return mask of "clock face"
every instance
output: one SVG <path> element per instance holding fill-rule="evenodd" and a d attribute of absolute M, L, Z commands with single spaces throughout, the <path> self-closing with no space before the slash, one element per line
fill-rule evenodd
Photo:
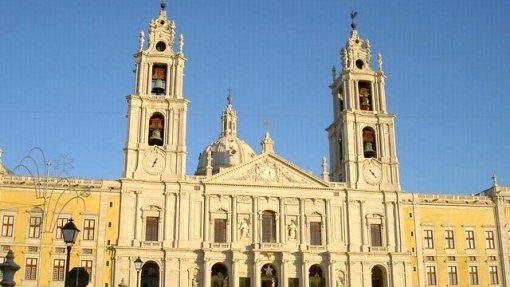
<path fill-rule="evenodd" d="M 368 184 L 375 185 L 380 183 L 382 178 L 382 173 L 380 165 L 376 162 L 370 161 L 365 164 L 363 168 L 363 175 L 365 179 L 365 180 Z"/>
<path fill-rule="evenodd" d="M 259 173 L 260 177 L 265 180 L 271 180 L 275 178 L 276 176 L 276 172 L 274 168 L 268 167 L 266 166 L 261 169 Z"/>
<path fill-rule="evenodd" d="M 163 154 L 155 150 L 152 150 L 145 153 L 144 164 L 145 170 L 150 174 L 156 175 L 161 173 L 165 168 L 165 158 Z"/>

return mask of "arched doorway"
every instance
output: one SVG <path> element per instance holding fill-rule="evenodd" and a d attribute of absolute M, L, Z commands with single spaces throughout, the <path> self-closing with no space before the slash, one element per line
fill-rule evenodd
<path fill-rule="evenodd" d="M 229 286 L 229 282 L 228 271 L 225 265 L 221 263 L 217 263 L 212 266 L 211 271 L 211 287 L 227 287 Z"/>
<path fill-rule="evenodd" d="M 310 266 L 309 273 L 309 286 L 312 287 L 324 287 L 325 285 L 325 279 L 324 279 L 321 267 L 317 264 Z"/>
<path fill-rule="evenodd" d="M 265 264 L 261 269 L 261 287 L 278 287 L 278 280 L 277 273 L 275 267 L 271 264 Z"/>
<path fill-rule="evenodd" d="M 378 265 L 377 265 L 373 267 L 371 271 L 371 275 L 372 287 L 384 287 L 386 286 L 385 281 L 386 276 L 385 275 L 385 270 L 382 266 Z"/>
<path fill-rule="evenodd" d="M 159 285 L 159 267 L 157 263 L 153 261 L 148 261 L 143 265 L 141 273 L 141 281 L 140 286 L 143 287 L 158 287 Z"/>

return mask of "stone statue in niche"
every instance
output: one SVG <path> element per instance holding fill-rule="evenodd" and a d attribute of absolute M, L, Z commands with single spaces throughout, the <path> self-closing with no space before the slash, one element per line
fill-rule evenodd
<path fill-rule="evenodd" d="M 288 232 L 289 240 L 296 240 L 297 227 L 295 223 L 295 221 L 291 221 L 291 222 L 288 226 Z"/>
<path fill-rule="evenodd" d="M 194 276 L 192 280 L 192 287 L 198 287 L 198 281 L 196 276 Z"/>
<path fill-rule="evenodd" d="M 247 239 L 249 236 L 249 225 L 246 219 L 242 219 L 242 220 L 239 225 L 240 235 L 241 239 Z"/>
<path fill-rule="evenodd" d="M 222 283 L 222 287 L 228 287 L 228 280 L 229 282 L 228 277 L 227 275 L 223 280 Z"/>

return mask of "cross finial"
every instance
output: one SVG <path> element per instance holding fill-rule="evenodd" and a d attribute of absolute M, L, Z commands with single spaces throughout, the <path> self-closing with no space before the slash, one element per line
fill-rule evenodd
<path fill-rule="evenodd" d="M 231 105 L 232 101 L 232 97 L 231 92 L 232 94 L 232 89 L 230 88 L 227 89 L 228 93 L 227 100 L 228 105 Z"/>
<path fill-rule="evenodd" d="M 263 123 L 267 131 L 267 128 L 268 130 L 271 125 L 271 122 L 269 120 L 265 120 Z"/>
<path fill-rule="evenodd" d="M 498 185 L 497 182 L 497 178 L 495 174 L 492 176 L 493 186 L 497 186 Z"/>
<path fill-rule="evenodd" d="M 356 27 L 356 22 L 355 24 L 354 20 L 356 17 L 358 13 L 358 12 L 354 10 L 352 11 L 351 11 L 350 15 L 352 23 L 351 21 L 351 28 L 354 30 Z"/>
<path fill-rule="evenodd" d="M 161 10 L 164 10 L 162 11 L 166 10 L 166 0 L 162 0 L 161 5 L 160 3 Z"/>

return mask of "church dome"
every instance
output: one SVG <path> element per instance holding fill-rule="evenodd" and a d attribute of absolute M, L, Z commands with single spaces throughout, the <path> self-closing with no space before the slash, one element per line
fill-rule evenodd
<path fill-rule="evenodd" d="M 219 169 L 238 165 L 256 156 L 254 151 L 247 143 L 235 136 L 227 136 L 225 137 L 221 137 L 207 146 L 203 153 L 200 154 L 199 161 L 196 174 L 204 175 L 206 174 L 207 160 L 208 155 L 210 152 L 213 173 L 217 173 Z"/>
<path fill-rule="evenodd" d="M 232 98 L 230 94 L 227 99 L 228 103 L 226 109 L 222 115 L 222 131 L 219 138 L 215 141 L 208 145 L 200 155 L 197 169 L 195 173 L 197 175 L 206 175 L 207 173 L 208 162 L 210 161 L 210 166 L 212 169 L 212 174 L 217 173 L 220 168 L 232 167 L 240 164 L 255 157 L 256 155 L 253 149 L 245 142 L 237 136 L 237 116 L 231 104 Z"/>

